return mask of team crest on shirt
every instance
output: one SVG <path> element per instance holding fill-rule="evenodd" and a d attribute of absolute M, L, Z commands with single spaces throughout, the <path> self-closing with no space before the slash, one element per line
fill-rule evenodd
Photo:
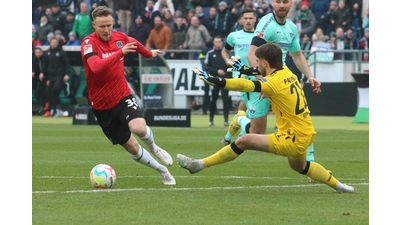
<path fill-rule="evenodd" d="M 122 42 L 121 41 L 117 41 L 116 45 L 117 45 L 118 48 L 122 48 Z"/>

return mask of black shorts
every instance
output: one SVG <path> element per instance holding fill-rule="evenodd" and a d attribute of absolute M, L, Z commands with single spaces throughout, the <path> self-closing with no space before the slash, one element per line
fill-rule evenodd
<path fill-rule="evenodd" d="M 96 116 L 97 120 L 103 131 L 103 132 L 107 137 L 114 145 L 119 144 L 121 145 L 126 143 L 129 139 L 131 135 L 131 132 L 128 126 L 128 122 L 133 119 L 138 118 L 143 118 L 143 113 L 141 108 L 137 104 L 135 99 L 132 95 L 128 95 L 128 96 L 122 99 L 114 108 L 106 110 L 97 110 L 93 109 L 94 115 Z"/>

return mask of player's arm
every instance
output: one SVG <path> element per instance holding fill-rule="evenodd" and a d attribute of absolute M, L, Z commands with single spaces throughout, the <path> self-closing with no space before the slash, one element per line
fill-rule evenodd
<path fill-rule="evenodd" d="M 293 60 L 293 61 L 298 69 L 306 76 L 312 87 L 314 87 L 314 89 L 313 91 L 317 93 L 321 92 L 321 82 L 314 78 L 309 68 L 308 63 L 306 59 L 301 50 L 300 50 L 296 52 L 291 52 L 291 53 Z"/>
<path fill-rule="evenodd" d="M 97 52 L 97 46 L 94 42 L 89 40 L 88 42 L 84 41 L 82 41 L 81 50 L 81 54 L 88 64 L 90 69 L 93 73 L 100 73 L 108 68 L 110 64 L 114 64 L 118 62 L 125 55 L 130 52 L 134 52 L 136 51 L 136 47 L 133 43 L 129 43 L 127 44 L 122 48 L 118 50 L 113 54 L 109 57 L 105 58 L 100 58 L 98 53 Z"/>
<path fill-rule="evenodd" d="M 152 51 L 153 50 L 148 50 L 147 48 L 134 38 L 132 37 L 128 37 L 128 43 L 135 43 L 136 48 L 136 52 L 137 52 L 146 58 L 154 57 L 158 55 L 156 54 L 154 55 Z"/>
<path fill-rule="evenodd" d="M 228 45 L 227 43 L 223 49 L 222 48 L 221 54 L 222 58 L 223 58 L 227 65 L 228 66 L 230 65 L 226 62 L 231 58 L 229 57 L 230 53 L 231 50 L 228 50 L 229 47 L 227 47 Z"/>
<path fill-rule="evenodd" d="M 204 71 L 193 67 L 192 71 L 201 79 L 205 82 L 211 85 L 216 86 L 222 87 L 225 89 L 243 92 L 262 92 L 262 84 L 265 80 L 265 77 L 261 80 L 251 81 L 253 80 L 237 79 L 228 79 L 220 77 L 215 77 Z"/>
<path fill-rule="evenodd" d="M 258 47 L 266 43 L 266 42 L 263 38 L 256 36 L 255 35 L 252 39 L 247 56 L 247 59 L 249 63 L 249 66 L 252 67 L 258 68 L 257 57 L 255 56 L 255 52 Z M 259 79 L 261 77 L 260 75 Z"/>

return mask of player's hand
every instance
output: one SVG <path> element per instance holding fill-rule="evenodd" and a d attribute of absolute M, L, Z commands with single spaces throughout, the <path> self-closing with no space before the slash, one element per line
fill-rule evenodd
<path fill-rule="evenodd" d="M 212 82 L 214 81 L 213 80 L 217 79 L 216 78 L 204 71 L 197 68 L 192 68 L 192 71 L 202 80 L 208 84 L 211 85 L 215 86 L 216 84 Z"/>
<path fill-rule="evenodd" d="M 257 69 L 253 68 L 247 66 L 241 61 L 239 56 L 232 56 L 230 60 L 227 60 L 227 64 L 232 66 L 232 67 L 227 69 L 227 72 L 234 72 L 232 71 L 238 72 L 240 73 L 239 77 L 243 77 L 243 75 L 258 75 L 259 73 L 259 71 Z"/>
<path fill-rule="evenodd" d="M 124 55 L 125 55 L 131 52 L 136 52 L 136 47 L 137 49 L 136 42 L 130 42 L 132 43 L 127 43 L 124 47 L 123 45 L 122 51 Z"/>
<path fill-rule="evenodd" d="M 321 86 L 321 82 L 316 79 L 317 78 L 311 77 L 307 80 L 310 82 L 310 83 L 312 87 L 314 87 L 313 91 L 317 93 L 318 93 L 322 92 L 321 87 L 320 89 Z"/>
<path fill-rule="evenodd" d="M 152 54 L 152 58 L 154 58 L 158 55 L 160 55 L 164 56 L 165 54 L 166 53 L 158 49 L 154 49 L 156 50 L 151 50 Z"/>

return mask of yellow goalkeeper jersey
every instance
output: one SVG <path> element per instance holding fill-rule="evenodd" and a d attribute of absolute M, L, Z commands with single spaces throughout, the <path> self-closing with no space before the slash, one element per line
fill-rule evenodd
<path fill-rule="evenodd" d="M 257 81 L 261 83 L 261 93 L 267 95 L 270 100 L 273 113 L 276 115 L 276 123 L 279 132 L 286 132 L 289 131 L 297 136 L 307 136 L 316 134 L 310 115 L 310 111 L 308 105 L 304 92 L 301 85 L 298 81 L 297 76 L 292 73 L 285 65 L 284 68 L 276 71 L 260 80 Z M 226 79 L 226 89 L 245 92 L 251 92 L 256 91 L 253 81 L 241 79 Z"/>

